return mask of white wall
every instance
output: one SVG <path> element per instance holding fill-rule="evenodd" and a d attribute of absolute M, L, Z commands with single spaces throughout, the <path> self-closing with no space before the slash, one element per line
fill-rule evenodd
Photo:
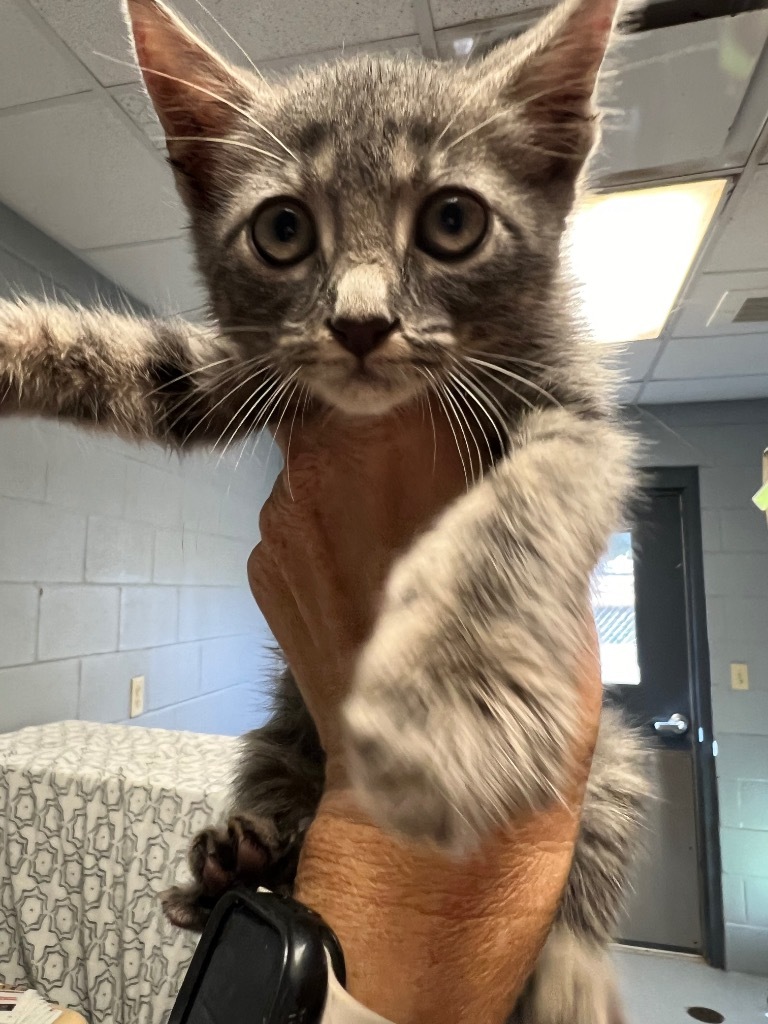
<path fill-rule="evenodd" d="M 128 719 L 130 677 L 146 677 L 146 711 L 135 724 L 237 734 L 261 722 L 264 712 L 263 692 L 273 664 L 266 647 L 272 640 L 246 586 L 246 558 L 258 538 L 258 513 L 273 479 L 277 459 L 267 462 L 268 442 L 236 464 L 236 454 L 218 464 L 216 455 L 197 453 L 180 460 L 153 446 L 141 448 L 63 424 L 18 418 L 0 418 L 0 731 L 69 717 L 114 723 Z M 0 295 L 12 291 L 69 295 L 88 302 L 96 290 L 108 298 L 119 298 L 108 283 L 8 211 L 0 207 Z"/>
<path fill-rule="evenodd" d="M 761 453 L 768 444 L 768 401 L 651 406 L 638 418 L 639 431 L 651 444 L 646 461 L 648 466 L 698 465 L 700 473 L 705 583 L 711 665 L 714 729 L 719 748 L 716 764 L 719 792 L 727 964 L 730 969 L 765 974 L 768 970 L 768 530 L 764 516 L 749 501 L 761 483 Z M 750 690 L 745 692 L 730 689 L 731 662 L 747 662 L 750 675 Z"/>

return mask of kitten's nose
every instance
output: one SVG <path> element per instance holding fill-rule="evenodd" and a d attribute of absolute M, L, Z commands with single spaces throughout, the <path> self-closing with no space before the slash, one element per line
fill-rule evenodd
<path fill-rule="evenodd" d="M 344 317 L 337 317 L 328 321 L 329 328 L 340 345 L 354 355 L 362 359 L 377 347 L 382 344 L 398 324 L 397 320 L 389 320 L 383 317 L 372 317 L 364 319 L 356 319 Z"/>

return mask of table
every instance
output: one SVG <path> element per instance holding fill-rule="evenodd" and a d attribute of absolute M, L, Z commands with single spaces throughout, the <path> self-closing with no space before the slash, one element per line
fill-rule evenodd
<path fill-rule="evenodd" d="M 0 981 L 9 984 L 28 983 L 50 1001 L 80 1011 L 91 1024 L 161 1024 L 167 1016 L 195 948 L 196 936 L 173 928 L 163 917 L 157 894 L 187 877 L 185 854 L 192 835 L 224 812 L 231 773 L 239 751 L 233 738 L 81 722 L 63 722 L 0 735 Z"/>

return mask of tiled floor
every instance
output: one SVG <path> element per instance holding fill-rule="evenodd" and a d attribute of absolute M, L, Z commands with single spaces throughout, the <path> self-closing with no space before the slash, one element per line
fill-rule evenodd
<path fill-rule="evenodd" d="M 722 971 L 711 968 L 697 957 L 623 948 L 615 949 L 614 957 L 619 972 L 630 1024 L 693 1024 L 694 1018 L 688 1015 L 687 1008 L 695 1006 L 706 1007 L 723 1015 L 726 1024 L 765 1024 L 768 1020 L 768 978 Z"/>

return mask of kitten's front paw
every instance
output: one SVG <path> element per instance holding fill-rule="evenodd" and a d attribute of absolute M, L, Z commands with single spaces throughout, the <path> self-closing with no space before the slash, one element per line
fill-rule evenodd
<path fill-rule="evenodd" d="M 215 904 L 224 893 L 236 885 L 243 885 L 255 888 L 264 883 L 269 867 L 279 858 L 280 850 L 275 829 L 269 821 L 246 814 L 236 814 L 222 827 L 208 827 L 194 837 L 188 853 L 188 862 L 193 880 L 184 886 L 175 886 L 161 894 L 161 901 L 165 915 L 175 926 L 195 931 L 202 931 Z"/>
<path fill-rule="evenodd" d="M 452 601 L 440 601 L 417 586 L 406 586 L 401 579 L 397 590 L 407 599 L 389 604 L 361 658 L 353 694 L 345 710 L 350 768 L 361 804 L 382 825 L 411 838 L 431 842 L 454 856 L 468 855 L 488 831 L 527 811 L 559 799 L 567 777 L 568 725 L 552 717 L 551 698 L 557 686 L 550 664 L 525 632 L 515 625 L 496 623 L 491 628 L 478 626 Z"/>

